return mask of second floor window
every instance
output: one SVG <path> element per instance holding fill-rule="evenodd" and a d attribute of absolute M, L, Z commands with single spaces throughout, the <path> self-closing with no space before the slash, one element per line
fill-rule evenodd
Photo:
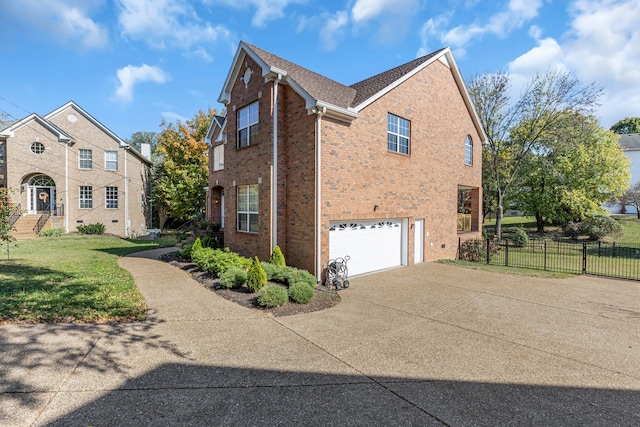
<path fill-rule="evenodd" d="M 92 169 L 92 150 L 88 149 L 79 149 L 79 168 L 82 169 Z"/>
<path fill-rule="evenodd" d="M 105 170 L 113 171 L 117 171 L 118 169 L 118 160 L 117 151 L 105 151 Z"/>
<path fill-rule="evenodd" d="M 213 154 L 212 159 L 212 171 L 224 170 L 224 144 L 216 145 L 212 150 Z"/>
<path fill-rule="evenodd" d="M 238 111 L 238 135 L 237 148 L 240 148 L 255 144 L 257 143 L 258 135 L 258 129 L 259 115 L 258 102 L 255 102 L 247 106 Z"/>
<path fill-rule="evenodd" d="M 403 118 L 394 115 L 388 112 L 388 150 L 394 152 L 405 154 L 409 154 L 410 146 L 410 122 Z"/>
<path fill-rule="evenodd" d="M 79 205 L 80 209 L 90 209 L 93 207 L 92 204 L 92 186 L 80 186 L 79 192 L 80 191 L 79 199 L 80 203 Z"/>
<path fill-rule="evenodd" d="M 258 231 L 258 185 L 248 185 L 244 186 L 238 186 L 237 191 L 237 214 L 238 212 L 237 223 L 238 231 L 257 233 Z"/>
<path fill-rule="evenodd" d="M 467 135 L 465 139 L 465 164 L 468 165 L 472 165 L 473 159 L 473 144 L 471 136 Z"/>

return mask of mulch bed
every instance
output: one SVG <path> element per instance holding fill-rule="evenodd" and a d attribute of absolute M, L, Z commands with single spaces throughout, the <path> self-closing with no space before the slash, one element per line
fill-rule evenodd
<path fill-rule="evenodd" d="M 238 289 L 228 289 L 221 286 L 219 279 L 215 277 L 211 272 L 201 270 L 195 263 L 180 257 L 179 257 L 176 252 L 162 255 L 162 260 L 190 273 L 192 277 L 206 288 L 214 292 L 220 296 L 239 305 L 278 317 L 308 313 L 323 310 L 337 305 L 340 301 L 340 297 L 338 292 L 334 290 L 329 290 L 319 286 L 316 287 L 314 296 L 308 304 L 301 304 L 290 301 L 282 306 L 273 308 L 265 308 L 258 305 L 257 300 L 257 295 L 249 291 L 248 287 L 244 286 Z M 267 285 L 283 285 L 273 282 L 268 282 Z"/>

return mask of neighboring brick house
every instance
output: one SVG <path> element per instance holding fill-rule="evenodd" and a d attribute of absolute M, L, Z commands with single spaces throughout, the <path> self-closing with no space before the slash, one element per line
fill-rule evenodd
<path fill-rule="evenodd" d="M 4 160 L 2 186 L 12 190 L 11 195 L 14 202 L 19 205 L 25 217 L 50 217 L 46 227 L 63 227 L 68 232 L 74 232 L 79 224 L 104 223 L 107 233 L 127 237 L 146 233 L 147 222 L 148 180 L 151 162 L 72 101 L 44 116 L 33 114 L 0 128 L 0 145 Z"/>
<path fill-rule="evenodd" d="M 223 217 L 225 245 L 245 255 L 267 260 L 275 244 L 281 247 L 288 264 L 309 270 L 320 278 L 329 259 L 350 255 L 349 271 L 351 275 L 430 260 L 455 257 L 461 232 L 467 238 L 481 234 L 481 151 L 483 132 L 450 49 L 440 50 L 350 86 L 343 85 L 242 41 L 235 56 L 218 101 L 225 105 L 226 119 L 213 121 L 208 136 L 211 144 L 208 216 L 212 218 Z"/>

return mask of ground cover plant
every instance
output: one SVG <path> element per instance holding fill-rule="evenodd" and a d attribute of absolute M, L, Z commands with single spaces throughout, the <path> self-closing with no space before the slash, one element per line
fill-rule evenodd
<path fill-rule="evenodd" d="M 92 235 L 76 235 L 24 240 L 12 251 L 12 260 L 0 260 L 0 323 L 32 322 L 101 322 L 141 320 L 145 318 L 146 305 L 129 272 L 119 267 L 117 261 L 120 256 L 172 243 L 170 236 L 158 241 L 140 240 L 128 240 L 115 237 Z"/>

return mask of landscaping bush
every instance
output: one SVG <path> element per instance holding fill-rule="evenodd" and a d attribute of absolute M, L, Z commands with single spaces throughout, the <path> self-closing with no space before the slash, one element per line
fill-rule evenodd
<path fill-rule="evenodd" d="M 593 215 L 592 217 L 588 218 L 581 223 L 580 229 L 581 235 L 586 235 L 593 240 L 599 240 L 607 236 L 614 236 L 622 233 L 622 228 L 615 220 L 608 216 L 604 215 Z"/>
<path fill-rule="evenodd" d="M 518 247 L 522 247 L 527 245 L 529 241 L 528 235 L 527 234 L 524 228 L 520 227 L 515 228 L 515 233 L 512 240 L 513 244 Z"/>
<path fill-rule="evenodd" d="M 562 228 L 563 232 L 565 236 L 572 238 L 573 240 L 577 240 L 579 238 L 581 230 L 581 223 L 576 223 L 572 221 L 567 222 Z"/>
<path fill-rule="evenodd" d="M 261 262 L 261 265 L 266 274 L 267 278 L 268 282 L 269 281 L 273 280 L 276 275 L 277 275 L 279 268 L 273 264 L 265 262 Z"/>
<path fill-rule="evenodd" d="M 247 273 L 244 269 L 233 267 L 228 269 L 220 275 L 220 281 L 221 285 L 227 288 L 239 288 L 247 282 Z"/>
<path fill-rule="evenodd" d="M 203 248 L 204 247 L 208 247 L 216 249 L 222 249 L 222 242 L 215 237 L 207 236 L 203 236 L 201 240 Z"/>
<path fill-rule="evenodd" d="M 285 284 L 288 286 L 296 282 L 302 282 L 307 284 L 312 287 L 315 287 L 316 283 L 316 278 L 311 274 L 305 270 L 299 269 L 289 266 L 285 266 L 281 267 L 278 267 L 273 275 L 271 280 L 281 283 Z"/>
<path fill-rule="evenodd" d="M 269 262 L 274 265 L 280 267 L 286 266 L 286 264 L 284 256 L 282 253 L 280 248 L 276 245 L 270 258 Z"/>
<path fill-rule="evenodd" d="M 194 243 L 188 243 L 187 245 L 186 243 L 178 253 L 179 256 L 183 258 L 190 259 L 191 259 L 191 251 L 193 244 Z"/>
<path fill-rule="evenodd" d="M 40 237 L 58 237 L 65 233 L 65 228 L 50 228 L 52 229 L 42 230 L 39 234 Z"/>
<path fill-rule="evenodd" d="M 89 224 L 85 225 L 81 224 L 77 226 L 77 229 L 78 233 L 82 234 L 91 235 L 96 235 L 103 234 L 105 231 L 105 225 L 101 223 L 97 223 L 93 224 Z"/>
<path fill-rule="evenodd" d="M 257 256 L 254 259 L 253 263 L 249 269 L 247 275 L 247 284 L 249 288 L 252 292 L 256 292 L 260 290 L 267 282 L 267 277 L 265 272 L 261 265 L 259 260 Z M 286 289 L 285 292 L 286 295 Z"/>
<path fill-rule="evenodd" d="M 207 248 L 206 247 L 196 251 L 192 251 L 191 259 L 203 270 L 211 271 L 213 273 L 218 277 L 230 268 L 234 268 L 247 269 L 251 264 L 251 260 L 231 251 L 227 247 L 223 250 L 219 249 Z"/>
<path fill-rule="evenodd" d="M 287 289 L 279 285 L 271 285 L 265 287 L 260 290 L 257 300 L 259 305 L 263 307 L 271 308 L 280 306 L 285 304 L 289 300 Z"/>
<path fill-rule="evenodd" d="M 288 290 L 289 299 L 297 303 L 306 304 L 313 298 L 314 294 L 314 288 L 306 283 L 304 282 L 295 282 L 290 284 Z"/>
<path fill-rule="evenodd" d="M 191 254 L 192 256 L 194 251 L 195 252 L 203 248 L 202 242 L 200 238 L 198 237 L 193 243 L 191 247 Z"/>
<path fill-rule="evenodd" d="M 464 241 L 461 243 L 460 258 L 462 260 L 477 262 L 484 260 L 486 256 L 486 252 L 485 241 L 479 238 L 475 238 Z"/>

